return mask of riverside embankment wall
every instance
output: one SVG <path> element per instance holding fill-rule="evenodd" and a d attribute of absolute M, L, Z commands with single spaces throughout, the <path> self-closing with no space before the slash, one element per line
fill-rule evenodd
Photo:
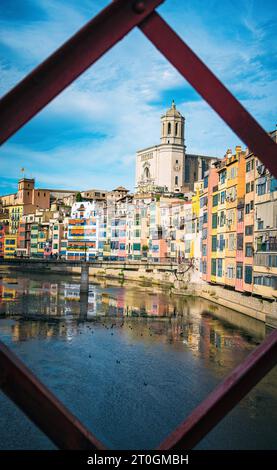
<path fill-rule="evenodd" d="M 107 278 L 140 282 L 147 284 L 152 284 L 163 285 L 169 287 L 174 295 L 197 296 L 249 316 L 265 323 L 273 327 L 277 328 L 277 301 L 272 301 L 247 295 L 215 285 L 211 285 L 202 281 L 197 270 L 193 268 L 183 267 L 183 272 L 176 264 L 170 263 L 145 263 L 131 261 L 127 262 L 104 262 L 90 263 L 89 272 L 89 277 Z M 0 263 L 0 273 L 6 270 L 18 270 L 27 272 L 60 273 L 81 275 L 81 265 L 77 263 L 51 262 L 26 260 L 20 262 Z"/>

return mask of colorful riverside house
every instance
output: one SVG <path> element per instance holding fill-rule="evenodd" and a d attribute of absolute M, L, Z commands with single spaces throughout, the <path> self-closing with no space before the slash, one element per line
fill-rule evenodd
<path fill-rule="evenodd" d="M 254 243 L 255 250 L 253 272 L 253 293 L 257 294 L 263 297 L 277 300 L 277 294 L 277 179 L 273 177 L 260 161 L 256 157 L 255 174 L 255 212 Z M 277 142 L 277 130 L 270 133 L 271 137 Z"/>
<path fill-rule="evenodd" d="M 208 195 L 209 175 L 209 171 L 205 171 L 203 182 L 203 187 L 200 191 L 200 210 L 199 223 L 199 227 L 201 234 L 201 257 L 200 268 L 201 276 L 204 281 L 207 281 L 207 272 L 208 250 Z"/>
<path fill-rule="evenodd" d="M 203 180 L 194 184 L 194 193 L 192 197 L 192 231 L 194 235 L 193 238 L 193 246 L 192 257 L 194 261 L 194 265 L 197 271 L 200 272 L 201 249 L 201 236 L 202 236 L 200 228 L 200 195 L 203 188 Z"/>
<path fill-rule="evenodd" d="M 68 222 L 67 241 L 68 239 L 66 257 L 67 260 L 86 260 L 88 261 L 94 259 L 98 254 L 98 244 L 99 222 L 95 204 L 90 202 L 77 202 L 73 204 L 71 212 L 71 217 Z"/>
<path fill-rule="evenodd" d="M 244 210 L 244 226 L 254 228 L 255 210 L 254 212 L 255 189 L 255 158 L 252 152 L 248 151 L 245 156 L 245 187 Z M 243 244 L 244 256 L 244 271 L 242 275 L 243 277 L 243 290 L 246 292 L 252 293 L 253 289 L 252 274 L 254 258 L 254 230 L 245 229 Z M 237 278 L 239 273 L 237 271 Z"/>
<path fill-rule="evenodd" d="M 226 154 L 226 167 L 227 171 L 226 186 L 226 238 L 225 261 L 226 276 L 225 277 L 225 285 L 235 288 L 236 272 L 236 243 L 237 221 L 237 191 L 238 175 L 239 155 L 237 151 L 233 156 L 231 150 L 229 149 Z"/>
<path fill-rule="evenodd" d="M 98 256 L 101 260 L 108 256 L 107 255 L 106 251 L 107 235 L 107 209 L 108 208 L 104 207 L 102 208 L 97 210 L 97 213 L 99 221 L 99 230 L 98 251 Z M 109 257 L 109 252 L 108 255 Z"/>
<path fill-rule="evenodd" d="M 117 261 L 122 261 L 126 259 L 128 254 L 128 250 L 127 223 L 127 212 L 128 204 L 125 202 L 118 202 L 112 209 L 110 221 L 111 226 L 110 237 L 110 249 L 111 247 L 110 255 L 111 259 Z"/>
<path fill-rule="evenodd" d="M 38 257 L 38 240 L 39 226 L 37 222 L 33 222 L 32 224 L 31 222 L 30 239 L 30 257 Z"/>
<path fill-rule="evenodd" d="M 175 208 L 176 213 L 175 217 L 177 218 L 176 223 L 177 221 L 176 230 L 176 257 L 178 261 L 178 262 L 182 262 L 184 258 L 185 254 L 185 206 L 184 201 L 180 201 L 180 202 Z"/>
<path fill-rule="evenodd" d="M 245 181 L 246 168 L 245 163 L 245 158 L 246 152 L 242 152 L 241 147 L 237 145 L 236 149 L 236 153 L 238 156 L 238 164 L 237 187 L 237 213 L 236 217 L 237 221 L 236 260 L 236 269 L 235 290 L 242 292 L 244 291 L 244 281 L 243 274 L 245 270 L 244 263 L 244 236 L 253 233 L 253 225 L 245 225 L 244 220 L 245 189 L 246 188 Z"/>
<path fill-rule="evenodd" d="M 164 259 L 168 257 L 168 243 L 170 243 L 168 236 L 170 211 L 167 203 L 163 203 L 161 208 L 159 199 L 150 203 L 149 209 L 150 213 L 149 228 L 149 256 L 152 261 L 157 262 Z"/>
<path fill-rule="evenodd" d="M 17 232 L 17 256 L 21 257 L 25 257 L 29 256 L 26 233 L 26 224 L 24 220 L 24 216 L 23 216 L 20 221 Z"/>
<path fill-rule="evenodd" d="M 169 231 L 168 235 L 169 239 L 169 255 L 172 260 L 181 259 L 183 250 L 182 249 L 182 241 L 180 238 L 178 241 L 178 228 L 180 224 L 179 222 L 180 204 L 179 202 L 175 204 L 169 204 L 169 215 L 170 213 L 169 222 Z M 166 228 L 166 224 L 162 224 L 165 228 Z"/>
<path fill-rule="evenodd" d="M 217 235 L 218 223 L 218 206 L 220 194 L 218 190 L 218 173 L 214 167 L 213 175 L 213 185 L 211 185 L 212 190 L 211 199 L 212 204 L 211 205 L 211 225 L 209 222 L 209 229 L 210 227 L 209 233 L 211 241 L 211 251 L 210 282 L 216 283 L 217 279 L 218 253 L 220 257 L 218 249 L 218 239 Z M 208 215 L 208 221 L 210 217 L 210 211 Z"/>
<path fill-rule="evenodd" d="M 133 214 L 130 213 L 128 218 L 129 224 L 128 222 L 129 232 L 129 240 L 128 257 L 133 258 L 131 259 L 137 260 L 141 259 L 144 245 L 142 245 L 142 220 L 141 207 L 137 205 L 138 206 L 132 206 Z M 144 254 L 147 256 L 147 253 Z"/>
<path fill-rule="evenodd" d="M 0 259 L 3 258 L 4 258 L 4 251 L 5 239 L 5 235 L 8 229 L 8 225 L 0 220 Z"/>
<path fill-rule="evenodd" d="M 216 272 L 217 241 L 217 237 L 216 230 L 212 228 L 213 219 L 213 215 L 217 214 L 218 200 L 218 174 L 214 166 L 210 169 L 208 178 L 207 205 L 207 254 L 206 258 L 207 262 L 207 267 L 206 278 L 207 282 L 215 282 Z"/>
<path fill-rule="evenodd" d="M 4 258 L 7 259 L 13 258 L 16 256 L 17 244 L 17 235 L 15 234 L 10 234 L 6 233 L 4 237 Z"/>
<path fill-rule="evenodd" d="M 216 279 L 216 283 L 224 285 L 225 283 L 225 255 L 226 233 L 226 178 L 227 174 L 226 163 L 226 159 L 223 159 L 215 164 L 218 174 L 218 201 L 217 212 L 218 216 L 217 221 L 217 254 Z"/>
<path fill-rule="evenodd" d="M 19 231 L 18 230 L 23 213 L 23 205 L 21 204 L 17 204 L 13 206 L 10 206 L 9 209 L 9 230 L 10 234 L 15 234 Z"/>
<path fill-rule="evenodd" d="M 37 256 L 41 258 L 45 256 L 46 247 L 49 246 L 49 224 L 44 224 L 40 226 L 39 225 L 38 236 L 38 241 Z"/>
<path fill-rule="evenodd" d="M 194 248 L 195 236 L 193 223 L 192 202 L 190 201 L 184 201 L 184 259 L 188 260 L 192 260 L 193 257 L 194 259 Z"/>

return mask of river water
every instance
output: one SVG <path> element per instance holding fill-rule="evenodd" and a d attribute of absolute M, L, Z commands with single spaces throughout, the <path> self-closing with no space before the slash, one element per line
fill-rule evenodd
<path fill-rule="evenodd" d="M 203 300 L 173 296 L 167 291 L 158 288 L 131 283 L 122 285 L 113 280 L 95 281 L 90 285 L 89 296 L 79 296 L 79 277 L 45 274 L 23 274 L 1 271 L 0 276 L 0 339 L 12 349 L 26 364 L 105 445 L 114 449 L 151 449 L 158 445 L 220 381 L 256 347 L 269 332 L 263 323 Z M 202 449 L 277 449 L 277 371 L 275 367 L 241 402 L 196 448 Z M 0 449 L 53 449 L 53 444 L 0 391 Z"/>

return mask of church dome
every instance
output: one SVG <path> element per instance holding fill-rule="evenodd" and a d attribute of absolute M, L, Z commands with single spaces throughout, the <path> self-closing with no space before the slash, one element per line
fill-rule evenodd
<path fill-rule="evenodd" d="M 181 117 L 181 113 L 176 109 L 176 106 L 174 100 L 172 100 L 171 108 L 170 108 L 166 111 L 165 116 L 170 117 Z"/>

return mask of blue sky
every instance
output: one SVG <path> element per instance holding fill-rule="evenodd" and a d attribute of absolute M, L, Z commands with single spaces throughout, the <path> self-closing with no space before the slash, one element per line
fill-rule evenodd
<path fill-rule="evenodd" d="M 159 143 L 160 116 L 174 99 L 186 119 L 186 143 L 188 152 L 222 156 L 227 148 L 234 148 L 240 141 L 215 113 L 147 40 L 140 31 L 134 30 L 7 142 L 0 148 L 0 195 L 15 191 L 20 169 L 24 166 L 26 176 L 35 177 L 37 186 L 55 188 L 87 189 L 91 188 L 112 189 L 120 184 L 132 190 L 134 186 L 136 150 Z M 160 13 L 189 45 L 207 64 L 263 126 L 267 130 L 273 130 L 276 124 L 277 82 L 276 76 L 277 48 L 276 36 L 277 24 L 277 9 L 274 1 L 235 0 L 231 1 L 167 0 L 159 9 Z M 0 21 L 0 96 L 5 93 L 109 2 L 100 0 L 1 0 Z"/>

